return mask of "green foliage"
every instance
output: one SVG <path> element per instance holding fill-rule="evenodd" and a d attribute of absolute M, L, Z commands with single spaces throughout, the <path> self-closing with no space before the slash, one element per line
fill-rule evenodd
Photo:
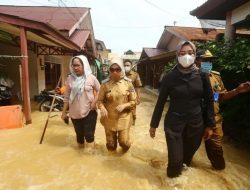
<path fill-rule="evenodd" d="M 164 71 L 168 72 L 169 71 L 174 67 L 177 63 L 176 59 L 174 59 L 166 63 L 166 65 L 164 67 Z"/>
<path fill-rule="evenodd" d="M 199 42 L 195 42 L 198 48 L 208 49 L 211 53 L 217 57 L 213 62 L 213 70 L 219 71 L 223 80 L 225 86 L 229 91 L 235 88 L 241 83 L 246 81 L 250 81 L 250 40 L 242 38 L 238 38 L 233 42 L 227 42 L 223 40 L 222 41 L 214 42 L 209 41 L 204 43 Z M 236 131 L 241 134 L 250 134 L 250 93 L 248 92 L 237 97 L 236 97 L 226 102 L 221 105 L 221 111 L 223 115 L 224 121 L 224 130 L 230 134 L 237 135 Z M 241 135 L 237 138 L 242 138 L 250 144 L 250 139 L 249 135 L 245 135 L 246 139 Z M 246 131 L 242 132 L 239 131 Z"/>

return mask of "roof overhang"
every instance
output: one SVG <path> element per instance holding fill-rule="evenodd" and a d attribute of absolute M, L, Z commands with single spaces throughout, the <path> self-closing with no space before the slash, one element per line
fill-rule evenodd
<path fill-rule="evenodd" d="M 151 57 L 151 60 L 155 60 L 169 58 L 176 57 L 176 50 L 172 51 L 170 51 L 162 53 L 153 57 Z"/>
<path fill-rule="evenodd" d="M 167 51 L 151 57 L 147 57 L 140 59 L 139 63 L 140 61 L 140 63 L 147 62 L 152 62 L 150 61 L 154 62 L 156 61 L 158 62 L 160 60 L 165 60 L 163 61 L 170 60 L 175 57 L 176 57 L 176 50 L 172 50 L 174 51 Z"/>
<path fill-rule="evenodd" d="M 80 51 L 81 48 L 78 45 L 66 38 L 58 31 L 51 26 L 47 24 L 31 20 L 25 19 L 18 17 L 1 13 L 0 14 L 0 30 L 7 32 L 16 36 L 20 36 L 20 27 L 24 27 L 26 29 L 27 33 L 27 39 L 41 44 L 52 46 L 57 46 L 62 47 L 73 50 Z"/>
<path fill-rule="evenodd" d="M 190 12 L 191 15 L 195 16 L 199 19 L 203 19 L 220 20 L 225 20 L 226 18 L 226 13 L 248 2 L 248 0 L 207 0 L 206 2 L 197 8 L 191 11 Z"/>
<path fill-rule="evenodd" d="M 90 36 L 90 31 L 88 30 L 81 30 L 77 29 L 70 37 L 69 39 L 79 46 L 82 50 L 83 49 L 87 40 Z"/>

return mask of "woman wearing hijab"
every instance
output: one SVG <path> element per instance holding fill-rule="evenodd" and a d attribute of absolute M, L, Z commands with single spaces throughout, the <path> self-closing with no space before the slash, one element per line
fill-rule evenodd
<path fill-rule="evenodd" d="M 69 68 L 71 73 L 68 77 L 66 83 L 66 89 L 64 99 L 64 105 L 62 114 L 61 118 L 64 120 L 67 116 L 66 111 L 69 106 L 69 117 L 71 118 L 76 134 L 76 138 L 79 148 L 94 148 L 94 136 L 96 125 L 97 116 L 96 107 L 96 102 L 97 98 L 96 94 L 98 94 L 100 88 L 100 84 L 96 78 L 92 73 L 89 63 L 86 57 L 82 55 L 76 56 L 71 59 Z"/>
<path fill-rule="evenodd" d="M 101 124 L 105 127 L 106 141 L 106 146 L 109 151 L 115 151 L 117 147 L 117 139 L 119 143 L 125 153 L 129 149 L 131 144 L 129 138 L 129 130 L 132 124 L 133 119 L 131 110 L 135 105 L 136 98 L 136 94 L 133 85 L 129 79 L 125 77 L 125 73 L 123 65 L 122 60 L 118 59 L 112 59 L 109 69 L 109 74 L 110 72 L 109 78 L 104 81 L 101 87 L 98 98 L 98 106 L 100 110 L 101 116 Z"/>
<path fill-rule="evenodd" d="M 208 77 L 207 75 L 204 75 L 199 72 L 194 64 L 196 48 L 192 42 L 188 41 L 183 41 L 177 48 L 177 58 L 178 62 L 177 66 L 173 69 L 164 77 L 157 102 L 153 113 L 150 125 L 150 136 L 154 139 L 156 130 L 159 124 L 166 100 L 170 96 L 170 105 L 164 121 L 164 128 L 168 151 L 168 158 L 167 177 L 176 177 L 180 175 L 184 165 L 189 166 L 194 155 L 200 145 L 203 135 L 205 140 L 209 139 L 212 134 L 212 129 L 215 125 L 213 107 L 213 95 Z M 203 103 L 204 107 L 200 105 Z"/>

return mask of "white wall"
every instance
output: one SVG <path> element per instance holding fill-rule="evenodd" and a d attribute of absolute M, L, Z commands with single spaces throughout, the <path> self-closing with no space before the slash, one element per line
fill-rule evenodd
<path fill-rule="evenodd" d="M 62 84 L 64 84 L 66 80 L 68 75 L 70 74 L 69 67 L 69 63 L 72 58 L 72 56 L 62 56 L 62 63 L 61 67 L 62 77 Z"/>
<path fill-rule="evenodd" d="M 34 95 L 35 95 L 39 94 L 38 83 L 38 79 L 37 62 L 37 57 L 35 53 L 30 51 L 29 52 L 28 54 L 29 58 L 29 75 L 30 91 L 30 98 L 33 99 L 34 99 Z"/>
<path fill-rule="evenodd" d="M 37 66 L 38 76 L 37 74 L 38 80 L 37 78 L 38 84 L 38 92 L 40 92 L 45 89 L 45 71 L 44 60 L 44 56 L 40 55 L 37 58 Z"/>
<path fill-rule="evenodd" d="M 41 61 L 41 65 L 44 65 L 45 59 L 43 55 L 39 55 L 37 58 L 37 66 L 38 76 L 37 74 L 38 80 L 38 91 L 40 92 L 46 88 L 45 83 L 45 67 L 43 70 L 40 64 Z M 73 56 L 57 56 L 53 55 L 53 57 L 56 57 L 58 61 L 56 63 L 61 65 L 62 80 L 62 84 L 63 86 L 65 82 L 69 73 L 70 73 L 69 68 L 69 63 L 72 57 Z"/>
<path fill-rule="evenodd" d="M 179 44 L 181 40 L 180 38 L 174 36 L 173 39 L 172 37 L 167 46 L 167 50 L 168 49 L 171 51 L 176 50 L 177 46 L 177 44 Z"/>

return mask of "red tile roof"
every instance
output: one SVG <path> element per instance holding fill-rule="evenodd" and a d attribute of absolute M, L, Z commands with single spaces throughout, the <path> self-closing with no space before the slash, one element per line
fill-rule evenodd
<path fill-rule="evenodd" d="M 179 35 L 183 37 L 188 40 L 210 40 L 214 41 L 215 40 L 217 35 L 221 33 L 224 33 L 224 29 L 205 29 L 193 27 L 184 27 L 170 26 L 166 26 L 166 29 L 170 32 L 177 35 L 177 36 Z M 209 31 L 206 33 L 204 33 L 204 29 L 205 30 Z"/>
<path fill-rule="evenodd" d="M 81 30 L 75 30 L 75 32 L 70 36 L 70 40 L 72 41 L 80 47 L 83 48 L 85 43 L 89 36 L 90 32 L 91 31 Z"/>
<path fill-rule="evenodd" d="M 52 25 L 54 27 L 59 30 L 70 30 L 74 25 L 88 10 L 88 8 L 80 7 L 56 7 L 34 6 L 12 6 L 0 5 L 0 12 L 6 14 L 12 15 L 27 19 L 41 22 Z"/>

